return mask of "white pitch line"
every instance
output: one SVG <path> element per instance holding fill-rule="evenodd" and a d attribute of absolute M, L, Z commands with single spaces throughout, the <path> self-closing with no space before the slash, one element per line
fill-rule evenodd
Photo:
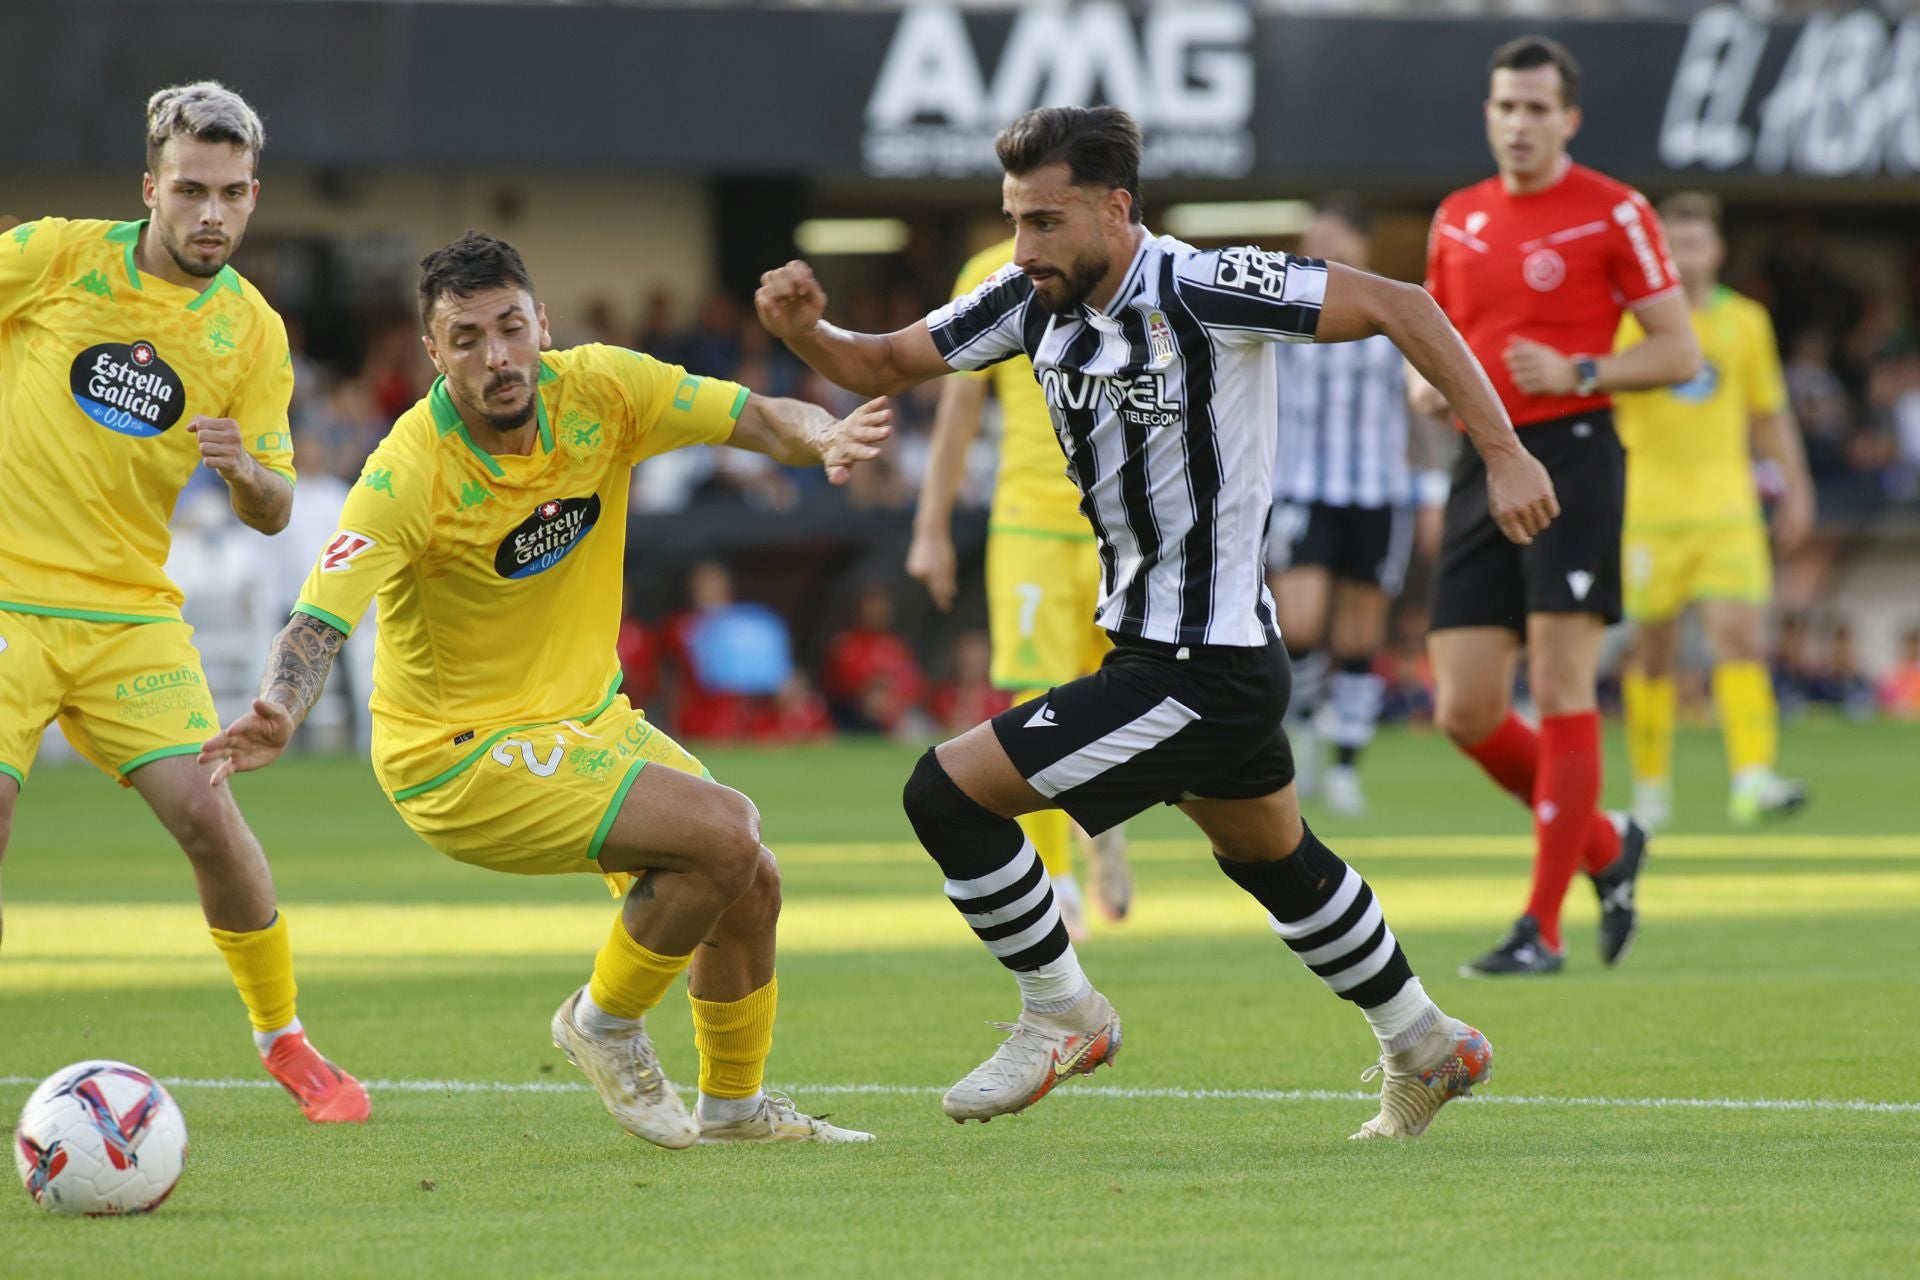
<path fill-rule="evenodd" d="M 1653 1097 L 1623 1098 L 1482 1093 L 1470 1099 L 1478 1103 L 1518 1106 L 1653 1110 L 1700 1110 L 1920 1114 L 1920 1101 L 1880 1101 L 1857 1099 L 1757 1099 Z M 1063 1089 L 1056 1097 L 1127 1101 L 1351 1102 L 1376 1100 L 1379 1094 L 1365 1091 L 1314 1090 L 1194 1089 L 1175 1087 L 1122 1087 L 1085 1084 Z M 426 1094 L 566 1094 L 591 1092 L 587 1085 L 573 1081 L 502 1082 L 416 1079 L 363 1081 L 369 1091 Z M 946 1091 L 941 1087 L 874 1084 L 781 1085 L 783 1090 L 797 1095 L 939 1096 Z M 173 1088 L 227 1090 L 276 1089 L 281 1086 L 268 1079 L 214 1079 L 162 1078 L 161 1083 Z M 0 1075 L 0 1086 L 38 1085 L 36 1076 Z"/>

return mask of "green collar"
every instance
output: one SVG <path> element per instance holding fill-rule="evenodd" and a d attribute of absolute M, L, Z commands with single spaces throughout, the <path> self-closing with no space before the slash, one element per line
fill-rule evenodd
<path fill-rule="evenodd" d="M 443 376 L 436 379 L 428 395 L 428 404 L 439 435 L 457 432 L 464 444 L 495 478 L 504 476 L 505 472 L 493 455 L 478 447 L 473 441 L 446 387 L 446 380 Z M 557 380 L 558 375 L 542 360 L 535 396 L 538 433 L 543 450 L 550 454 L 553 450 L 553 441 L 545 398 L 537 388 Z"/>
<path fill-rule="evenodd" d="M 149 224 L 149 220 L 143 219 L 138 221 L 117 223 L 104 237 L 108 242 L 122 244 L 124 252 L 124 264 L 129 284 L 136 290 L 143 289 L 136 260 L 136 251 L 140 235 Z M 237 296 L 244 297 L 241 277 L 228 265 L 222 267 L 209 283 L 186 308 L 196 312 L 221 290 L 229 290 Z"/>

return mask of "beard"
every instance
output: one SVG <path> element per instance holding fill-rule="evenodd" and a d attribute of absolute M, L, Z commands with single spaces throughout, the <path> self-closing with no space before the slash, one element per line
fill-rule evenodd
<path fill-rule="evenodd" d="M 170 231 L 162 233 L 161 243 L 175 264 L 183 273 L 197 278 L 208 279 L 217 275 L 226 267 L 233 248 L 231 240 L 224 240 L 225 251 L 213 262 L 189 254 L 187 241 L 192 238 L 178 239 Z"/>
<path fill-rule="evenodd" d="M 495 432 L 506 433 L 518 430 L 532 420 L 537 410 L 537 396 L 530 394 L 522 407 L 510 410 L 496 410 L 489 407 L 486 396 L 493 391 L 509 387 L 528 385 L 529 379 L 516 374 L 490 380 L 478 398 L 468 405 Z"/>
<path fill-rule="evenodd" d="M 1054 278 L 1065 291 L 1057 300 L 1051 300 L 1036 287 L 1035 298 L 1045 310 L 1056 316 L 1075 312 L 1084 305 L 1094 289 L 1109 271 L 1111 264 L 1110 258 L 1099 250 L 1091 250 L 1075 259 L 1071 265 L 1057 270 Z"/>

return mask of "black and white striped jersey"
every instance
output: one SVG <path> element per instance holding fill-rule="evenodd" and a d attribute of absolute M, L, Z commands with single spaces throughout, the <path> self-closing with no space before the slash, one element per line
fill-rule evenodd
<path fill-rule="evenodd" d="M 1031 359 L 1085 514 L 1097 535 L 1104 579 L 1095 623 L 1113 633 L 1178 645 L 1264 646 L 1277 635 L 1263 571 L 1277 431 L 1276 369 L 1266 343 L 1312 341 L 1328 277 L 1324 262 L 1248 247 L 1201 251 L 1172 237 L 1146 237 L 1107 306 L 1054 317 L 1035 297 L 1030 280 L 1013 265 L 927 318 L 939 354 L 955 369 L 977 370 L 1023 352 Z"/>
<path fill-rule="evenodd" d="M 1275 350 L 1279 385 L 1279 435 L 1274 497 L 1284 502 L 1342 507 L 1393 508 L 1413 501 L 1412 479 L 1408 461 L 1408 414 L 1404 358 L 1388 337 L 1377 335 L 1359 342 L 1319 345 L 1290 345 Z"/>

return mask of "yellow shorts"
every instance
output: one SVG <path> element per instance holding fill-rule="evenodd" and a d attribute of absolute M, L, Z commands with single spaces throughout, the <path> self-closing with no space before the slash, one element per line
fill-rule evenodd
<path fill-rule="evenodd" d="M 188 624 L 173 619 L 146 623 L 103 622 L 0 611 L 0 771 L 24 785 L 46 726 L 57 720 L 68 740 L 83 757 L 129 786 L 128 773 L 159 758 L 197 753 L 201 743 L 218 731 L 218 718 Z"/>
<path fill-rule="evenodd" d="M 1092 621 L 1099 603 L 1100 567 L 1096 544 L 1092 538 L 1035 531 L 990 530 L 987 547 L 986 575 L 992 656 L 991 681 L 997 689 L 1021 692 L 1045 690 L 1095 671 L 1112 642 Z"/>
<path fill-rule="evenodd" d="M 1623 537 L 1624 615 L 1631 620 L 1658 622 L 1678 616 L 1692 600 L 1722 600 L 1764 605 L 1772 595 L 1772 565 L 1765 526 L 1758 522 L 1692 529 L 1634 529 L 1630 524 Z"/>
<path fill-rule="evenodd" d="M 562 721 L 505 732 L 486 743 L 471 765 L 432 789 L 394 801 L 401 816 L 429 845 L 454 859 L 492 870 L 522 874 L 598 872 L 597 857 L 628 792 L 644 767 L 652 763 L 707 777 L 702 764 L 618 694 L 600 714 L 585 723 Z M 627 876 L 608 876 L 616 892 L 625 886 Z"/>

